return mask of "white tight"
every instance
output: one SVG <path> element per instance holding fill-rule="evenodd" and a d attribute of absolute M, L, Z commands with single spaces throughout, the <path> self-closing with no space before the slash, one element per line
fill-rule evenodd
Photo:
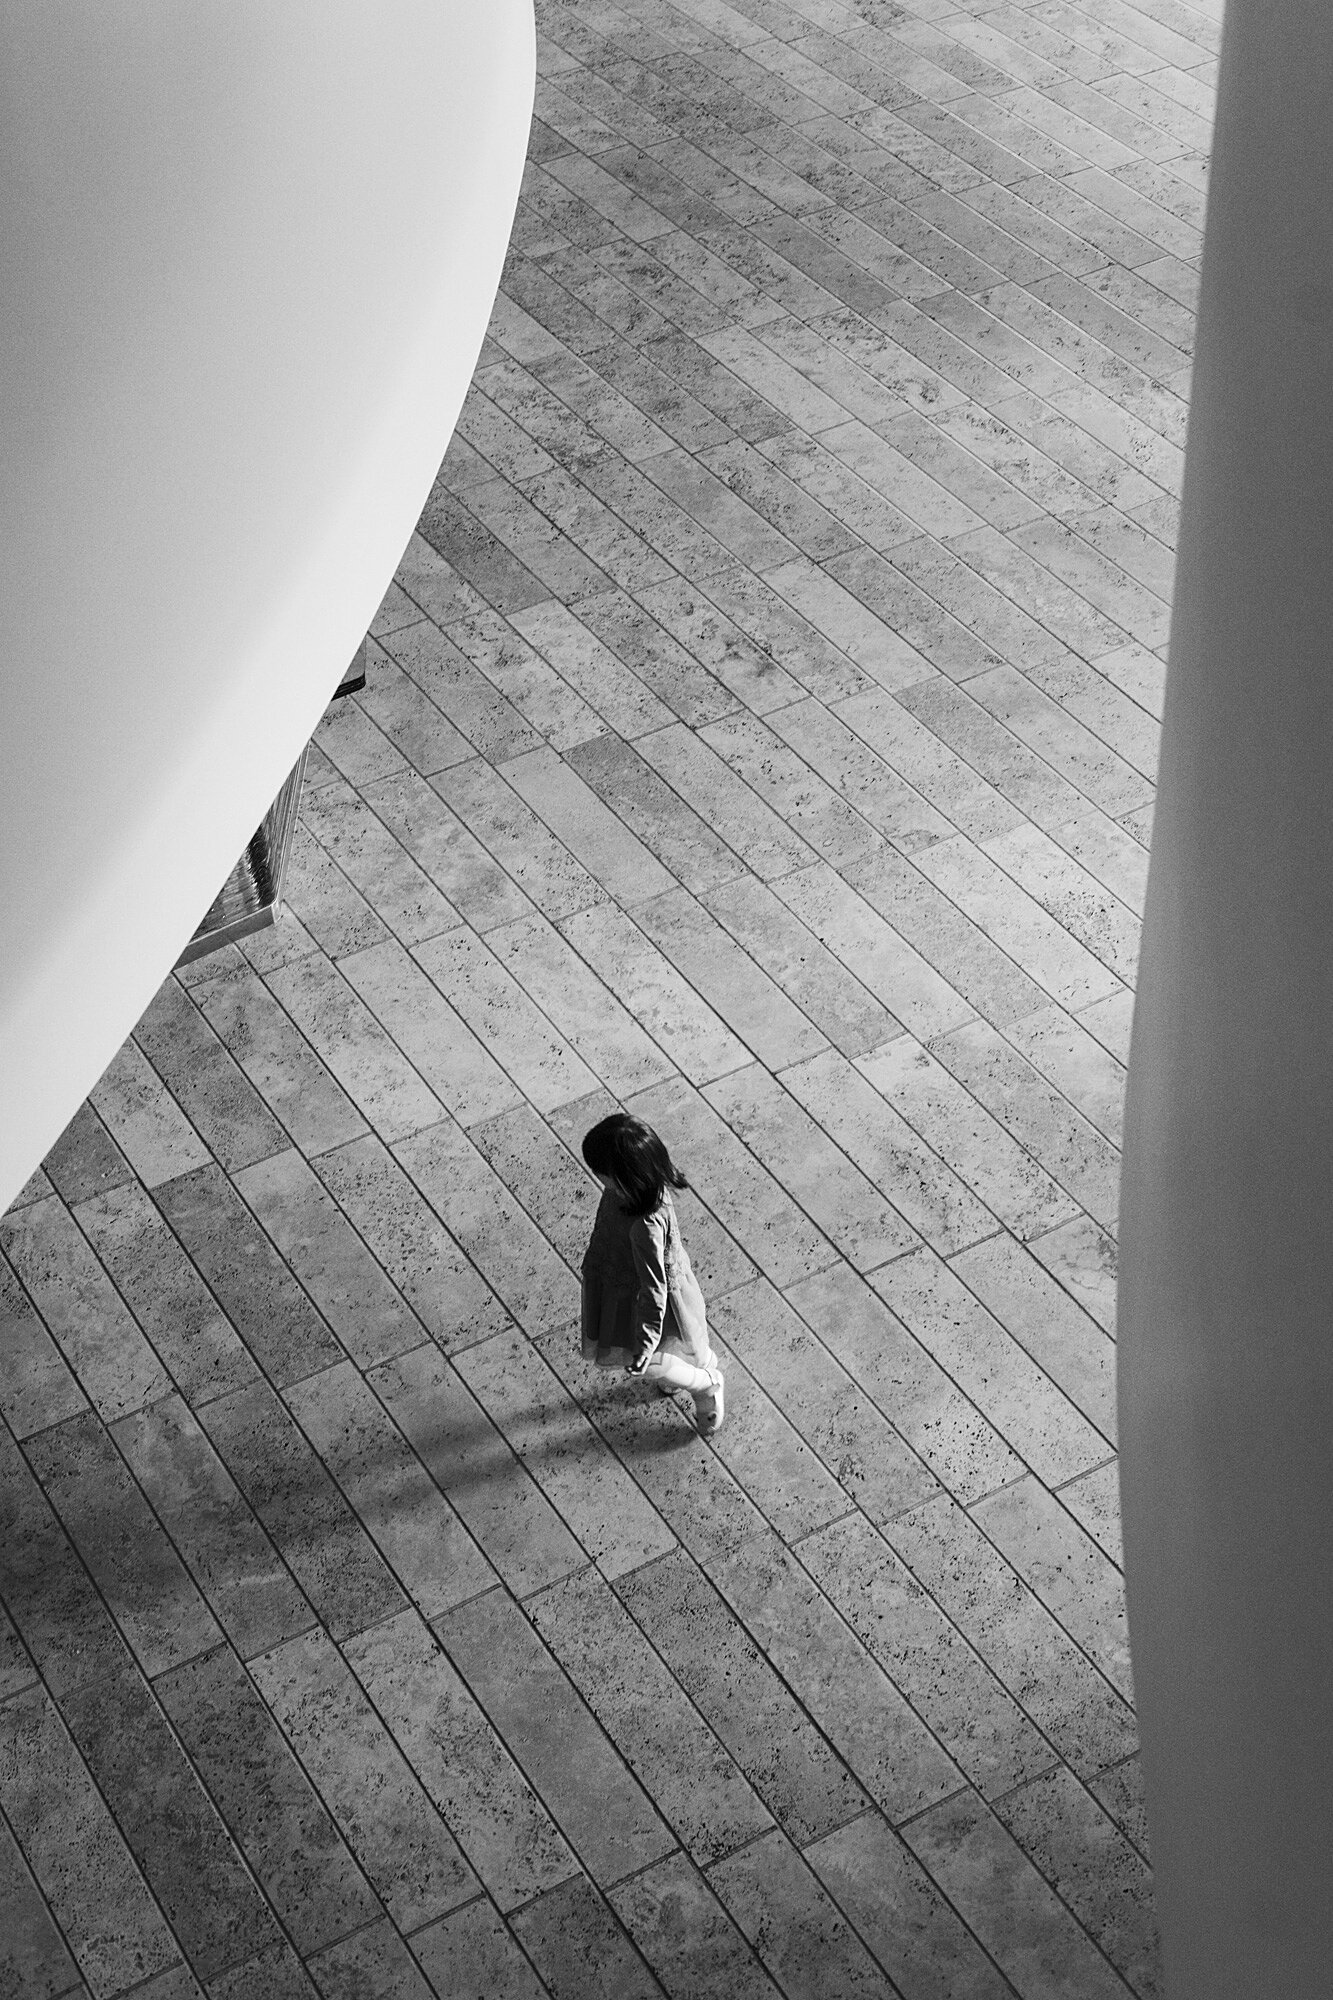
<path fill-rule="evenodd" d="M 659 1349 L 653 1356 L 644 1372 L 645 1377 L 664 1381 L 672 1386 L 684 1388 L 698 1395 L 713 1386 L 709 1370 L 671 1352 L 664 1352 Z M 716 1366 L 716 1360 L 710 1349 L 710 1360 Z"/>

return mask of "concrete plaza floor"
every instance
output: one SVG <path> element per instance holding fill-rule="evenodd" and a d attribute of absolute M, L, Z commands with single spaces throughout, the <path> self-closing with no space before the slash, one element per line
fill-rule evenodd
<path fill-rule="evenodd" d="M 173 976 L 0 1230 L 0 1994 L 553 2000 L 844 2000 L 1099 2000 L 1160 1990 L 1118 1553 L 1113 1325 L 1119 1122 L 1150 822 L 1220 8 L 1211 0 L 541 0 L 537 123 L 502 293 L 454 443 L 374 629 L 365 693 L 334 706 L 315 740 L 287 912 L 277 927 Z M 727 1423 L 705 1443 L 681 1404 L 581 1364 L 577 1270 L 596 1192 L 577 1159 L 582 1130 L 615 1103 L 650 1119 L 692 1180 L 679 1210 L 727 1368 Z"/>

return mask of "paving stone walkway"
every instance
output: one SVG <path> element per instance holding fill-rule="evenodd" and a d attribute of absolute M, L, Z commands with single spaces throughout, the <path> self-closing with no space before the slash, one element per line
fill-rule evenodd
<path fill-rule="evenodd" d="M 1112 1335 L 1120 1105 L 1152 797 L 1219 11 L 1216 0 L 542 0 L 537 123 L 503 291 L 456 438 L 374 630 L 366 692 L 330 711 L 313 752 L 288 914 L 278 928 L 172 977 L 1 1228 L 0 1994 L 444 2000 L 758 2000 L 1099 2000 L 1160 1991 L 1118 1559 Z M 727 1363 L 728 1423 L 705 1444 L 682 1407 L 580 1364 L 576 1272 L 596 1193 L 576 1157 L 582 1130 L 617 1102 L 657 1124 L 693 1180 L 680 1212 Z"/>

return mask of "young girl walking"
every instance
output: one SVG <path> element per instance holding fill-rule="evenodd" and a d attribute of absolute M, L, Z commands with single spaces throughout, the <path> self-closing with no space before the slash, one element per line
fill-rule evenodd
<path fill-rule="evenodd" d="M 592 1127 L 582 1141 L 583 1159 L 603 1189 L 582 1271 L 582 1341 L 584 1357 L 603 1367 L 621 1366 L 634 1376 L 647 1376 L 668 1387 L 683 1387 L 693 1394 L 699 1431 L 708 1436 L 720 1429 L 724 1414 L 724 1379 L 709 1341 L 704 1301 L 683 1244 L 670 1190 L 688 1186 L 658 1135 L 642 1121 L 618 1112 Z"/>

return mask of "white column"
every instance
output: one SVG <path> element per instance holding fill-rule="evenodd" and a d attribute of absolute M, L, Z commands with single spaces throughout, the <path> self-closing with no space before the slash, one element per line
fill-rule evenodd
<path fill-rule="evenodd" d="M 1170 2000 L 1308 2000 L 1333 1991 L 1333 10 L 1328 0 L 1230 0 L 1226 19 L 1156 825 L 1130 1074 L 1123 1187 L 1120 1346 L 1122 1485 L 1132 1645 Z"/>

